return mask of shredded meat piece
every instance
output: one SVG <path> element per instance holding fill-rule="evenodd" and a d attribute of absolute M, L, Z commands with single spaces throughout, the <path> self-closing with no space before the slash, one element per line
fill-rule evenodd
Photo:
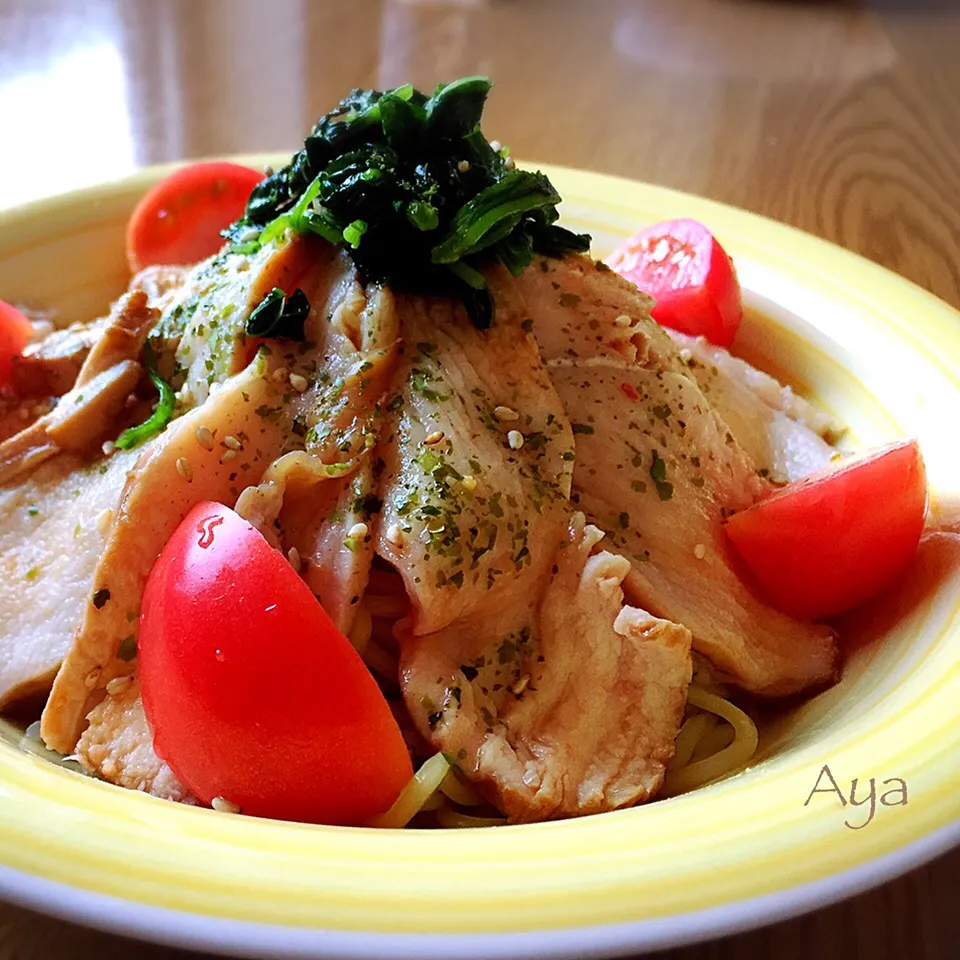
<path fill-rule="evenodd" d="M 196 799 L 180 783 L 168 765 L 158 758 L 153 748 L 152 735 L 141 702 L 138 682 L 133 678 L 117 693 L 108 695 L 89 715 L 89 725 L 77 744 L 76 755 L 85 770 L 115 784 L 173 801 L 196 803 Z"/>

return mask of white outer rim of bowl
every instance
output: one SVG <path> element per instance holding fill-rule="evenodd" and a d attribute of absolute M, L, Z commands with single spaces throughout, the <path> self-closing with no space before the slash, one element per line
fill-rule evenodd
<path fill-rule="evenodd" d="M 243 922 L 159 908 L 75 888 L 0 865 L 0 899 L 99 930 L 171 946 L 203 950 L 217 954 L 276 960 L 432 960 L 505 960 L 512 957 L 551 959 L 612 957 L 680 946 L 734 934 L 786 919 L 841 901 L 895 878 L 960 844 L 960 819 L 876 860 L 828 877 L 776 893 L 684 914 L 617 924 L 548 930 L 485 934 L 375 933 L 305 928 Z"/>

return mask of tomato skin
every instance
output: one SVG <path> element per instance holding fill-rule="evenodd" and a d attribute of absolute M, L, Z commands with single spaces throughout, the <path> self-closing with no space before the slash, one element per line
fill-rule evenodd
<path fill-rule="evenodd" d="M 388 809 L 412 774 L 410 757 L 389 706 L 363 662 L 286 560 L 249 524 L 223 504 L 205 502 L 192 509 L 165 546 L 150 575 L 143 599 L 138 646 L 138 665 L 144 709 L 153 730 L 155 750 L 188 789 L 207 804 L 219 796 L 239 805 L 245 814 L 308 822 L 357 825 Z"/>
<path fill-rule="evenodd" d="M 126 251 L 128 263 L 133 273 L 150 265 L 190 265 L 215 254 L 225 242 L 219 232 L 242 216 L 251 190 L 263 179 L 263 173 L 229 162 L 216 161 L 196 163 L 179 169 L 152 187 L 137 204 L 128 223 L 126 235 Z"/>
<path fill-rule="evenodd" d="M 607 262 L 610 267 L 656 299 L 651 315 L 661 325 L 695 336 L 703 336 L 712 343 L 725 347 L 731 344 L 739 328 L 743 313 L 740 287 L 732 261 L 707 228 L 695 220 L 679 219 L 651 225 L 640 231 L 611 255 Z"/>
<path fill-rule="evenodd" d="M 28 318 L 20 311 L 7 302 L 0 300 L 0 390 L 9 383 L 14 358 L 20 355 L 33 336 L 33 328 Z"/>
<path fill-rule="evenodd" d="M 731 517 L 725 525 L 728 536 L 770 600 L 782 611 L 802 619 L 825 619 L 847 611 L 876 596 L 900 574 L 913 558 L 924 526 L 927 498 L 925 466 L 916 440 L 905 440 L 841 463 L 781 489 L 759 503 Z"/>

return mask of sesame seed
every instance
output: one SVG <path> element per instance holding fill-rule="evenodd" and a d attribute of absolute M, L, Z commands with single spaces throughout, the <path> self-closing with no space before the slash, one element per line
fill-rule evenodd
<path fill-rule="evenodd" d="M 239 243 L 246 243 L 255 240 L 259 237 L 260 231 L 255 227 L 250 227 L 237 234 L 235 240 Z"/>
<path fill-rule="evenodd" d="M 507 436 L 509 446 L 513 450 L 517 450 L 521 449 L 524 443 L 524 438 L 521 432 L 517 430 L 510 430 Z"/>
<path fill-rule="evenodd" d="M 516 165 L 514 160 L 512 156 L 508 156 L 504 161 L 504 169 L 508 171 L 515 169 Z"/>
<path fill-rule="evenodd" d="M 271 375 L 274 382 L 279 384 L 288 378 L 289 374 L 288 368 L 280 367 Z"/>
<path fill-rule="evenodd" d="M 188 482 L 192 482 L 193 474 L 191 465 L 188 459 L 184 457 L 179 457 L 176 462 L 176 468 L 179 475 Z"/>
<path fill-rule="evenodd" d="M 116 449 L 116 444 L 112 441 L 107 441 L 103 443 L 101 448 L 104 455 L 108 457 L 114 453 Z"/>
<path fill-rule="evenodd" d="M 470 164 L 468 160 L 461 160 L 458 164 L 458 171 L 461 173 L 467 173 L 471 168 Z"/>
<path fill-rule="evenodd" d="M 682 348 L 679 352 L 680 359 L 685 363 L 688 363 L 692 357 L 692 351 L 688 348 Z"/>
<path fill-rule="evenodd" d="M 514 409 L 504 406 L 497 406 L 494 410 L 494 415 L 496 419 L 502 422 L 512 422 L 518 420 L 520 415 Z"/>
<path fill-rule="evenodd" d="M 471 475 L 465 475 L 460 482 L 464 489 L 471 492 L 475 490 L 477 486 L 477 479 Z"/>
<path fill-rule="evenodd" d="M 106 685 L 106 691 L 108 695 L 114 696 L 121 693 L 133 683 L 133 676 L 127 675 L 113 678 Z"/>
<path fill-rule="evenodd" d="M 112 523 L 114 514 L 112 508 L 106 508 L 99 513 L 95 521 L 98 530 L 102 536 L 106 535 Z"/>
<path fill-rule="evenodd" d="M 240 806 L 220 796 L 212 798 L 211 806 L 213 810 L 220 813 L 239 814 L 241 810 Z"/>
<path fill-rule="evenodd" d="M 694 546 L 693 551 L 694 555 L 698 560 L 702 560 L 706 555 L 706 547 L 701 543 L 699 543 Z"/>
<path fill-rule="evenodd" d="M 292 387 L 298 392 L 302 393 L 306 391 L 309 385 L 308 380 L 303 376 L 295 373 L 290 375 L 289 380 Z"/>
<path fill-rule="evenodd" d="M 621 314 L 615 318 L 614 323 L 620 327 L 628 327 L 632 326 L 633 322 L 632 318 L 625 314 Z"/>
<path fill-rule="evenodd" d="M 233 450 L 238 451 L 242 449 L 242 444 L 235 436 L 229 435 L 224 438 L 224 445 Z"/>
<path fill-rule="evenodd" d="M 355 540 L 365 538 L 369 532 L 367 524 L 361 522 L 357 522 L 348 530 L 348 537 Z"/>
<path fill-rule="evenodd" d="M 511 688 L 511 689 L 515 696 L 519 697 L 527 687 L 531 678 L 529 674 L 524 674 Z"/>
<path fill-rule="evenodd" d="M 221 455 L 219 463 L 223 464 L 235 458 L 238 453 L 234 450 L 228 449 Z"/>
<path fill-rule="evenodd" d="M 386 530 L 386 537 L 387 541 L 398 548 L 402 548 L 405 542 L 405 540 L 403 532 L 398 524 L 393 524 Z"/>
<path fill-rule="evenodd" d="M 423 442 L 427 445 L 434 445 L 440 442 L 444 439 L 444 435 L 443 431 L 434 431 L 425 437 Z"/>
<path fill-rule="evenodd" d="M 208 451 L 212 451 L 214 447 L 214 438 L 213 434 L 207 426 L 200 425 L 195 432 L 195 439 L 200 446 Z"/>
<path fill-rule="evenodd" d="M 298 549 L 295 547 L 291 547 L 287 553 L 287 559 L 295 571 L 300 572 L 302 566 L 301 559 Z"/>
<path fill-rule="evenodd" d="M 96 666 L 87 674 L 84 680 L 84 686 L 88 689 L 93 689 L 99 680 L 102 670 L 101 666 Z"/>
<path fill-rule="evenodd" d="M 490 141 L 490 146 L 493 151 L 499 153 L 502 148 L 502 144 L 498 140 Z"/>

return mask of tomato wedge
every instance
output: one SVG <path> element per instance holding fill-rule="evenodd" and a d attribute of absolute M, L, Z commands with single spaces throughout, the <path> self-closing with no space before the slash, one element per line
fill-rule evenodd
<path fill-rule="evenodd" d="M 144 708 L 153 731 L 155 749 L 185 785 L 206 804 L 218 796 L 238 805 L 247 815 L 332 824 L 361 824 L 390 807 L 412 774 L 412 765 L 399 728 L 381 691 L 349 641 L 339 633 L 299 575 L 256 529 L 223 504 L 203 502 L 187 515 L 166 545 L 150 574 L 143 599 L 138 646 L 138 664 Z"/>
<path fill-rule="evenodd" d="M 5 387 L 9 382 L 14 358 L 20 355 L 33 336 L 33 328 L 28 318 L 20 311 L 7 302 L 0 300 L 0 388 Z"/>
<path fill-rule="evenodd" d="M 190 265 L 215 254 L 225 242 L 219 233 L 243 215 L 252 188 L 263 179 L 263 173 L 234 163 L 217 161 L 196 163 L 179 169 L 152 187 L 139 201 L 128 223 L 126 235 L 126 253 L 129 266 L 135 272 L 149 265 Z"/>
<path fill-rule="evenodd" d="M 607 262 L 611 268 L 654 297 L 657 302 L 651 313 L 661 325 L 695 336 L 703 336 L 712 343 L 725 347 L 731 344 L 739 328 L 743 313 L 740 287 L 732 261 L 707 228 L 696 220 L 678 219 L 652 225 L 640 231 L 612 254 Z"/>
<path fill-rule="evenodd" d="M 927 499 L 925 467 L 917 441 L 909 439 L 843 462 L 788 486 L 728 520 L 725 531 L 771 601 L 782 610 L 799 618 L 822 619 L 842 613 L 877 595 L 901 573 L 914 556 L 924 525 Z"/>

